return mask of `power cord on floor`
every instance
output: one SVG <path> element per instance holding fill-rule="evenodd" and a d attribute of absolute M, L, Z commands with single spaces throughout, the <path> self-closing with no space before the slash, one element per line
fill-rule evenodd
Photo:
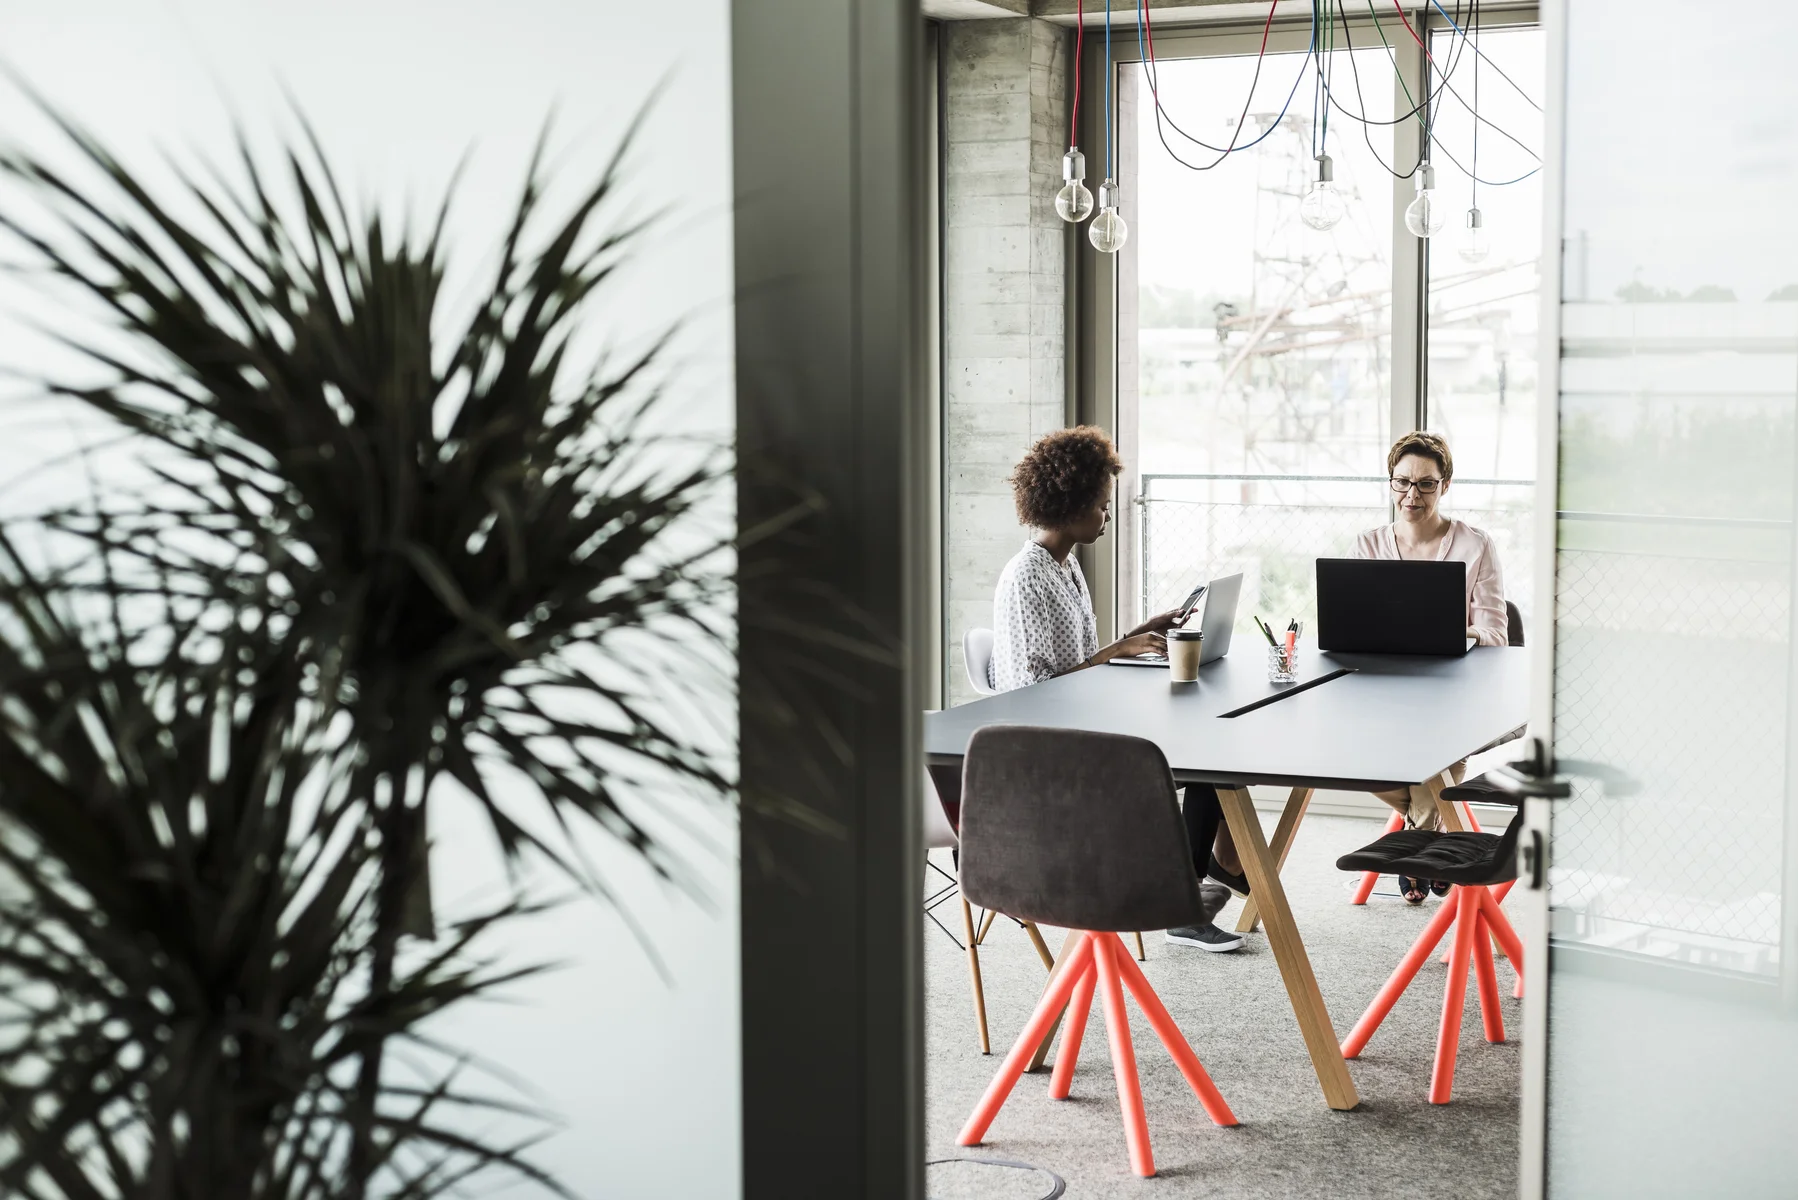
<path fill-rule="evenodd" d="M 1046 1176 L 1051 1185 L 1049 1189 L 1038 1200 L 1058 1200 L 1066 1193 L 1066 1183 L 1061 1177 L 1046 1168 L 1016 1161 L 966 1157 L 955 1157 L 927 1161 L 926 1167 L 955 1163 L 961 1163 L 1029 1171 Z"/>

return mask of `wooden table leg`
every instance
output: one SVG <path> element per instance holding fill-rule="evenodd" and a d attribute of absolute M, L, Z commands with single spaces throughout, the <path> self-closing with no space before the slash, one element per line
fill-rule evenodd
<path fill-rule="evenodd" d="M 1274 857 L 1267 843 L 1247 788 L 1217 788 L 1218 796 L 1266 929 L 1267 940 L 1273 952 L 1328 1106 L 1339 1111 L 1357 1107 L 1359 1099 L 1282 885 Z"/>
<path fill-rule="evenodd" d="M 1025 1069 L 1028 1073 L 1040 1070 L 1059 1030 L 1065 1011 L 1065 1005 L 1051 1025 L 1048 1032 L 1037 1047 Z M 1067 960 L 1067 952 L 1076 934 L 1069 932 L 1064 938 L 1060 953 L 1055 956 L 1055 960 L 1044 988 L 1045 993 L 1052 987 Z"/>
<path fill-rule="evenodd" d="M 1310 788 L 1294 787 L 1278 821 L 1270 847 L 1276 861 L 1276 870 L 1282 870 L 1298 827 L 1306 812 L 1314 791 Z M 1255 898 L 1252 894 L 1245 902 L 1240 918 L 1236 926 L 1236 933 L 1252 932 L 1258 924 L 1259 914 Z"/>
<path fill-rule="evenodd" d="M 1450 772 L 1446 771 L 1422 784 L 1434 802 L 1446 830 L 1453 832 L 1465 832 L 1466 828 L 1457 805 L 1453 802 L 1443 798 L 1442 793 L 1446 788 L 1454 786 L 1454 781 Z"/>

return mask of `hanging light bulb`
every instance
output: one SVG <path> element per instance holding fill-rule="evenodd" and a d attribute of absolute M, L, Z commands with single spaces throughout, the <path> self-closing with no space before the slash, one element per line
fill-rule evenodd
<path fill-rule="evenodd" d="M 1466 215 L 1466 232 L 1458 250 L 1459 256 L 1465 261 L 1471 264 L 1476 264 L 1486 259 L 1490 252 L 1490 240 L 1485 230 L 1482 211 L 1476 206 L 1469 209 Z"/>
<path fill-rule="evenodd" d="M 1318 166 L 1317 178 L 1300 203 L 1300 217 L 1309 228 L 1321 231 L 1331 229 L 1342 220 L 1346 213 L 1346 204 L 1340 193 L 1334 188 L 1332 158 L 1326 154 L 1319 154 L 1316 159 Z"/>
<path fill-rule="evenodd" d="M 1109 254 L 1118 252 L 1128 240 L 1128 227 L 1118 210 L 1119 188 L 1114 180 L 1108 178 L 1102 183 L 1099 193 L 1100 211 L 1089 226 L 1089 239 L 1097 251 Z"/>
<path fill-rule="evenodd" d="M 1417 189 L 1415 198 L 1405 210 L 1404 217 L 1407 229 L 1418 238 L 1429 238 L 1439 231 L 1443 224 L 1443 212 L 1434 192 L 1435 180 L 1433 167 L 1426 163 L 1419 166 L 1417 174 Z"/>
<path fill-rule="evenodd" d="M 1064 155 L 1063 170 L 1064 185 L 1056 195 L 1055 206 L 1058 216 L 1066 222 L 1077 223 L 1086 219 L 1093 211 L 1093 195 L 1084 184 L 1085 162 L 1084 154 L 1074 147 Z"/>

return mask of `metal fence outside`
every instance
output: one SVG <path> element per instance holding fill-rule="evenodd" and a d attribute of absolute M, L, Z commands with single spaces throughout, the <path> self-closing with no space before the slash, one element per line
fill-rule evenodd
<path fill-rule="evenodd" d="M 1250 614 L 1257 612 L 1283 625 L 1289 617 L 1315 624 L 1314 559 L 1351 556 L 1358 533 L 1391 521 L 1385 476 L 1200 475 L 1145 474 L 1139 504 L 1140 595 L 1144 614 L 1173 608 L 1198 581 L 1241 572 L 1245 580 L 1238 612 L 1238 628 L 1253 631 Z M 1529 481 L 1456 479 L 1454 498 L 1470 494 L 1475 503 L 1444 505 L 1451 515 L 1486 530 L 1494 539 L 1508 597 L 1528 612 L 1531 589 L 1531 508 L 1534 484 Z M 1271 500 L 1219 500 L 1215 494 L 1230 488 L 1242 495 L 1271 494 Z"/>

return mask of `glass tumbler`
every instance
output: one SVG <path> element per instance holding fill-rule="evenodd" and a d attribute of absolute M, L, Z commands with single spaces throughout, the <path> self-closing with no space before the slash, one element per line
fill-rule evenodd
<path fill-rule="evenodd" d="M 1296 649 L 1290 656 L 1284 645 L 1268 647 L 1268 680 L 1272 683 L 1290 683 L 1296 681 Z"/>

